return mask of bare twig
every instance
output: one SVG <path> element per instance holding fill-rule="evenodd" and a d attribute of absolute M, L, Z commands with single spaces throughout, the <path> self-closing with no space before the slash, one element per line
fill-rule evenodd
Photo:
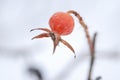
<path fill-rule="evenodd" d="M 89 46 L 91 55 L 90 67 L 88 76 L 88 80 L 91 80 L 92 70 L 94 62 L 94 57 L 95 59 L 94 53 L 95 49 L 94 48 L 95 42 L 96 34 L 95 32 L 94 37 L 93 41 L 92 41 L 88 31 L 88 27 L 87 26 L 84 22 L 81 16 L 80 15 L 80 14 L 73 10 L 71 10 L 66 13 L 74 14 L 77 18 L 78 18 L 79 22 L 82 26 L 84 29 L 86 36 L 86 37 L 88 41 Z"/>
<path fill-rule="evenodd" d="M 94 33 L 93 40 L 93 48 L 94 50 L 91 56 L 90 67 L 88 75 L 88 80 L 91 80 L 92 72 L 95 59 L 95 45 L 97 33 Z"/>
<path fill-rule="evenodd" d="M 30 73 L 35 75 L 38 79 L 39 80 L 43 80 L 43 78 L 42 74 L 38 69 L 34 67 L 31 67 L 28 69 Z"/>

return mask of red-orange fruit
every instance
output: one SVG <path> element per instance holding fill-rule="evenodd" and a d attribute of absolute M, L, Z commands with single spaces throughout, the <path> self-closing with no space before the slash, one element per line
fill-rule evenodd
<path fill-rule="evenodd" d="M 49 21 L 49 26 L 50 24 L 51 30 L 55 33 L 56 33 L 60 35 L 67 35 L 71 33 L 73 31 L 74 27 L 74 20 L 72 16 L 68 13 L 62 12 L 58 12 L 54 14 L 53 14 Z"/>

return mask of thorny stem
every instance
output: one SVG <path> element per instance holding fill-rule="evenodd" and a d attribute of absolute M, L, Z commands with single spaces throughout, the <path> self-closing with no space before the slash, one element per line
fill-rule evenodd
<path fill-rule="evenodd" d="M 94 54 L 94 47 L 95 41 L 96 33 L 95 33 L 93 41 L 92 41 L 88 31 L 88 27 L 87 26 L 80 15 L 80 14 L 73 10 L 68 10 L 70 11 L 66 12 L 74 15 L 78 18 L 79 22 L 82 26 L 84 29 L 86 36 L 86 37 L 88 41 L 89 46 L 91 55 L 91 59 L 89 72 L 88 76 L 88 80 L 91 80 L 91 77 L 92 73 L 91 75 L 92 71 L 92 70 L 94 62 L 94 57 L 95 59 Z"/>

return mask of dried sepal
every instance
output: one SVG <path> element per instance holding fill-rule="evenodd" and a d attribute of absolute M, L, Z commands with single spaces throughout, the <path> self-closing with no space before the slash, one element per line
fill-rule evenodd
<path fill-rule="evenodd" d="M 75 52 L 72 46 L 66 41 L 62 39 L 59 40 L 66 46 L 73 52 L 75 56 L 73 57 L 77 57 L 76 56 Z"/>
<path fill-rule="evenodd" d="M 34 28 L 36 29 L 31 29 L 30 32 L 36 30 L 42 30 L 47 32 L 51 32 L 49 29 L 45 28 Z"/>
<path fill-rule="evenodd" d="M 60 36 L 56 36 L 54 40 L 53 41 L 54 46 L 53 51 L 53 55 L 55 51 L 57 46 L 58 45 L 60 40 Z"/>
<path fill-rule="evenodd" d="M 32 40 L 35 39 L 40 38 L 49 37 L 51 36 L 47 33 L 43 33 L 41 34 L 40 34 L 32 38 Z"/>

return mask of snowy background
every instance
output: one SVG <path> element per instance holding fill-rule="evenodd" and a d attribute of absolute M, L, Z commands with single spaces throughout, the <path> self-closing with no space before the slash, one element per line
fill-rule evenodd
<path fill-rule="evenodd" d="M 32 37 L 40 33 L 42 33 L 42 31 L 38 31 L 30 32 L 29 31 L 34 28 L 43 27 L 49 28 L 48 22 L 51 15 L 57 11 L 61 11 L 65 12 L 69 10 L 74 10 L 81 14 L 85 22 L 88 26 L 89 27 L 90 35 L 93 36 L 94 32 L 98 32 L 98 34 L 96 42 L 96 59 L 94 67 L 93 74 L 92 78 L 94 79 L 99 76 L 101 76 L 103 80 L 120 80 L 120 24 L 120 1 L 118 0 L 0 0 L 0 80 L 39 80 L 33 75 L 31 75 L 29 69 L 32 67 L 37 69 L 41 72 L 43 79 L 44 80 L 87 80 L 90 59 L 89 50 L 88 44 L 85 36 L 84 31 L 76 18 L 75 19 L 75 27 L 73 33 L 67 36 L 63 37 L 63 38 L 71 44 L 74 48 L 76 52 L 77 57 L 75 60 L 73 53 L 66 47 L 62 44 L 58 46 L 54 55 L 52 55 L 53 45 L 52 41 L 48 38 L 41 39 L 37 40 L 31 40 Z"/>

